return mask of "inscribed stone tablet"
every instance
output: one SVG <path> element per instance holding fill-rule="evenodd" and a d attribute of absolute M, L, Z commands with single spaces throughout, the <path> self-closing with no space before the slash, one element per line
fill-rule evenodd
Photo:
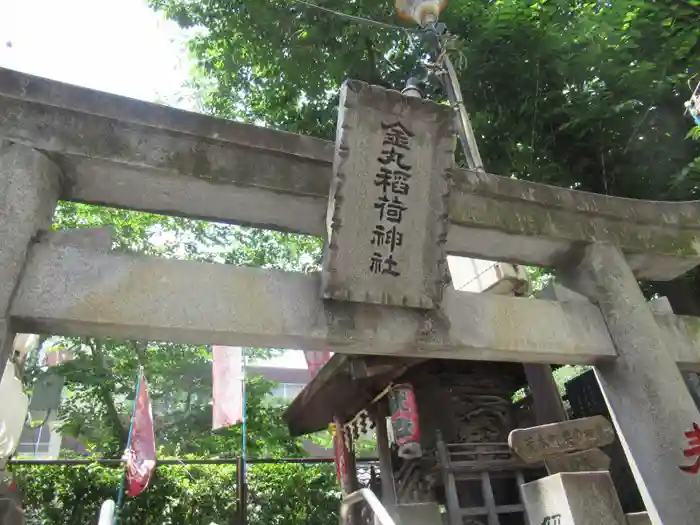
<path fill-rule="evenodd" d="M 570 453 L 557 457 L 546 459 L 545 464 L 550 475 L 565 472 L 607 471 L 611 461 L 608 455 L 598 448 Z"/>
<path fill-rule="evenodd" d="M 539 480 L 523 484 L 521 490 L 530 525 L 626 525 L 626 519 L 609 472 L 584 472 L 582 473 L 564 473 L 548 476 Z"/>
<path fill-rule="evenodd" d="M 404 97 L 397 92 L 351 80 L 342 86 L 336 140 L 336 150 L 327 217 L 329 242 L 324 255 L 323 298 L 433 309 L 441 301 L 446 272 L 446 257 L 444 249 L 448 224 L 447 201 L 449 194 L 449 170 L 453 165 L 455 139 L 453 131 L 454 114 L 448 107 L 421 99 Z"/>
<path fill-rule="evenodd" d="M 527 463 L 535 463 L 553 457 L 559 456 L 565 453 L 605 446 L 615 441 L 615 432 L 610 422 L 604 416 L 595 416 L 511 431 L 509 438 L 509 445 L 512 450 Z"/>

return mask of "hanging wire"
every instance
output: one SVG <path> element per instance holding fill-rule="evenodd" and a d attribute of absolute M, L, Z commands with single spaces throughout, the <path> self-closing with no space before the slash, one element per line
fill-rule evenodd
<path fill-rule="evenodd" d="M 305 0 L 294 0 L 294 3 L 301 4 L 333 15 L 342 18 L 361 24 L 368 25 L 407 32 L 418 32 L 418 29 L 404 27 L 397 25 L 348 14 L 344 13 L 328 8 L 319 5 Z"/>
<path fill-rule="evenodd" d="M 484 169 L 469 116 L 465 107 L 455 69 L 448 54 L 450 39 L 450 35 L 441 35 L 438 39 L 438 56 L 436 63 L 438 70 L 438 78 L 441 78 L 449 99 L 457 113 L 457 118 L 460 129 L 460 138 L 469 168 L 483 171 Z M 424 32 L 426 28 L 409 28 L 344 13 L 304 0 L 294 0 L 295 2 L 357 23 L 395 30 L 403 31 L 407 34 Z"/>

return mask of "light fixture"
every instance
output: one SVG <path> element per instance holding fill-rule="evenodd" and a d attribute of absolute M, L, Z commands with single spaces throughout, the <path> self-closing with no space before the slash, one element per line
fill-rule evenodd
<path fill-rule="evenodd" d="M 423 27 L 430 24 L 434 24 L 437 22 L 439 15 L 446 5 L 448 0 L 394 0 L 397 12 L 400 18 L 414 22 Z"/>

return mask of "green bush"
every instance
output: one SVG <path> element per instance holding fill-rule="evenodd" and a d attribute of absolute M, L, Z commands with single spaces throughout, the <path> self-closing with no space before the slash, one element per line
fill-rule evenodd
<path fill-rule="evenodd" d="M 236 512 L 236 465 L 159 466 L 148 489 L 136 498 L 126 498 L 120 521 L 120 525 L 208 525 L 213 522 L 221 525 L 232 523 Z M 327 525 L 338 521 L 339 495 L 332 465 L 317 465 L 272 464 L 248 466 L 249 494 L 249 524 L 254 525 Z M 94 464 L 87 466 L 17 466 L 13 468 L 22 496 L 27 525 L 83 525 L 96 523 L 101 503 L 108 498 L 115 499 L 123 470 Z"/>

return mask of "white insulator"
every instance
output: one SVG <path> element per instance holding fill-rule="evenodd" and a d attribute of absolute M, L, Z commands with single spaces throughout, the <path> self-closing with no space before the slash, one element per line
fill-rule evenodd
<path fill-rule="evenodd" d="M 115 509 L 116 506 L 114 500 L 106 500 L 102 505 L 100 511 L 98 525 L 113 525 Z"/>
<path fill-rule="evenodd" d="M 402 18 L 413 21 L 422 26 L 437 22 L 440 13 L 444 8 L 448 0 L 395 0 L 395 3 L 398 15 Z"/>

